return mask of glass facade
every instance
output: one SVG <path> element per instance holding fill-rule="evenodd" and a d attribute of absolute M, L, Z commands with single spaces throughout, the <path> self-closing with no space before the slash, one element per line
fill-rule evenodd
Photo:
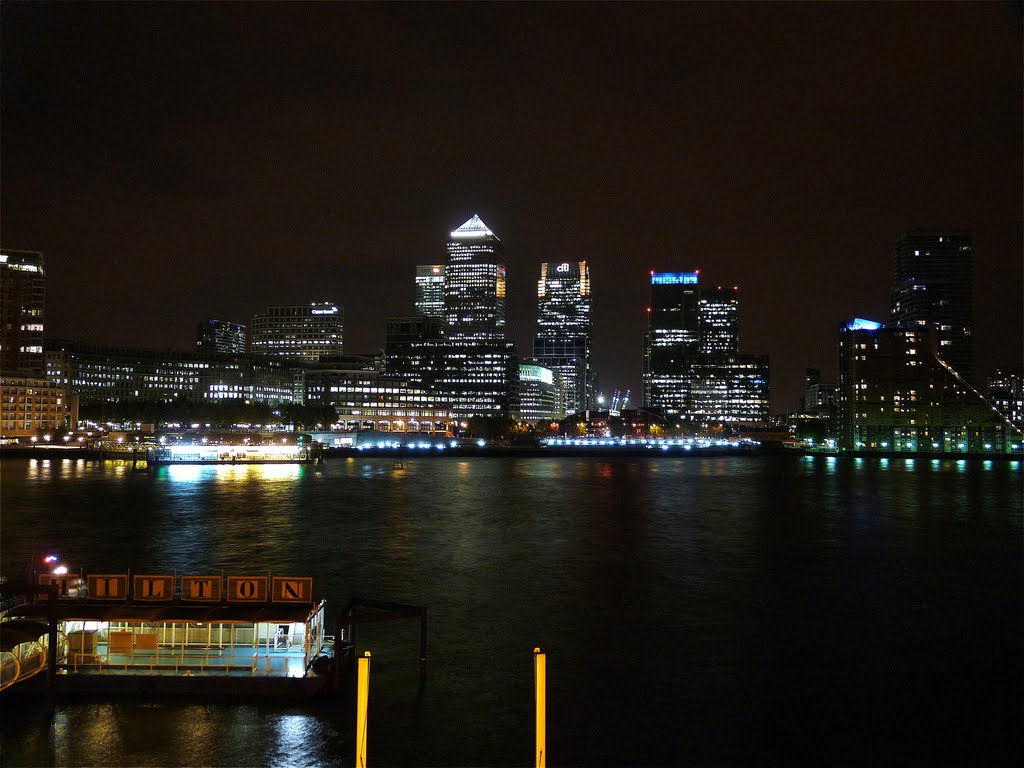
<path fill-rule="evenodd" d="M 739 312 L 738 289 L 734 287 L 720 287 L 702 289 L 698 305 L 698 311 L 700 331 L 700 340 L 699 349 L 702 354 L 721 354 L 734 355 L 739 352 Z"/>
<path fill-rule="evenodd" d="M 197 348 L 212 352 L 228 354 L 245 354 L 247 347 L 247 330 L 245 325 L 229 321 L 210 319 L 199 323 L 197 329 Z"/>
<path fill-rule="evenodd" d="M 660 273 L 651 271 L 652 301 L 649 311 L 649 326 L 644 338 L 644 406 L 658 410 L 670 424 L 673 419 L 686 420 L 696 426 L 735 424 L 766 424 L 769 416 L 769 357 L 739 353 L 739 304 L 737 287 L 701 288 L 698 272 Z"/>
<path fill-rule="evenodd" d="M 344 314 L 341 306 L 330 302 L 315 302 L 308 305 L 282 306 L 270 306 L 266 314 L 253 316 L 251 327 L 251 350 L 253 354 L 311 362 L 317 362 L 323 357 L 343 354 L 343 336 Z"/>
<path fill-rule="evenodd" d="M 474 216 L 452 232 L 447 246 L 448 260 L 445 270 L 445 314 L 448 336 L 453 339 L 475 342 L 486 341 L 504 341 L 506 317 L 506 271 L 502 243 L 478 216 Z"/>
<path fill-rule="evenodd" d="M 594 406 L 594 375 L 591 356 L 591 331 L 592 327 L 590 274 L 587 262 L 576 262 L 547 262 L 541 264 L 538 285 L 538 308 L 537 331 L 534 341 L 533 356 L 538 363 L 557 372 L 563 384 L 565 401 L 564 409 L 567 414 L 584 411 Z"/>
<path fill-rule="evenodd" d="M 658 409 L 667 415 L 684 414 L 688 407 L 690 382 L 689 367 L 699 350 L 700 330 L 698 309 L 700 294 L 698 272 L 672 273 L 652 272 L 650 273 L 651 287 L 651 305 L 648 309 L 649 324 L 644 340 L 643 400 L 645 407 Z"/>
<path fill-rule="evenodd" d="M 518 375 L 517 358 L 513 345 L 505 340 L 506 308 L 506 269 L 502 244 L 477 214 L 451 233 L 447 247 L 448 261 L 445 267 L 445 340 L 442 345 L 444 363 L 435 380 L 439 393 L 449 404 L 454 415 L 460 418 L 476 415 L 509 416 L 513 410 Z"/>
<path fill-rule="evenodd" d="M 415 310 L 417 314 L 429 317 L 444 318 L 445 296 L 445 265 L 440 265 L 420 265 L 416 267 L 415 288 Z"/>
<path fill-rule="evenodd" d="M 557 372 L 550 368 L 535 364 L 520 364 L 519 369 L 519 396 L 516 416 L 519 420 L 531 423 L 543 420 L 560 420 L 566 416 L 563 404 L 562 383 Z"/>

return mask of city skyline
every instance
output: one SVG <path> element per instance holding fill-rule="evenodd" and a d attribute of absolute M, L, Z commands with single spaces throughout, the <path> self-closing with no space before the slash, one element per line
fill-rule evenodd
<path fill-rule="evenodd" d="M 975 347 L 979 380 L 995 367 L 1019 364 L 1021 344 L 1020 13 L 1019 6 L 697 5 L 630 7 L 447 7 L 306 6 L 284 15 L 268 6 L 9 6 L 4 9 L 3 247 L 42 251 L 49 267 L 47 336 L 129 345 L 191 347 L 197 321 L 214 316 L 244 323 L 263 307 L 330 297 L 346 309 L 345 348 L 359 353 L 383 347 L 386 316 L 408 314 L 413 304 L 415 266 L 443 260 L 447 232 L 476 212 L 502 237 L 508 268 L 508 335 L 528 355 L 536 321 L 533 285 L 541 262 L 586 261 L 593 274 L 594 366 L 606 395 L 616 386 L 639 392 L 648 271 L 701 269 L 709 284 L 738 285 L 743 309 L 741 352 L 771 355 L 773 413 L 794 408 L 806 367 L 835 381 L 837 326 L 853 316 L 888 319 L 895 243 L 907 232 L 924 228 L 971 231 L 975 249 Z M 325 28 L 356 32 L 342 52 Z"/>

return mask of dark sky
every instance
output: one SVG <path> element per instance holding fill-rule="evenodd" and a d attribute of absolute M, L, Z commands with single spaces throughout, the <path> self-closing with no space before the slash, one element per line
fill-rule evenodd
<path fill-rule="evenodd" d="M 834 376 L 836 325 L 855 315 L 885 320 L 894 239 L 912 227 L 963 228 L 975 233 L 978 370 L 983 377 L 994 365 L 1020 365 L 1022 345 L 1022 29 L 1020 4 L 438 4 L 146 3 L 54 5 L 5 2 L 2 8 L 2 246 L 43 250 L 49 262 L 48 335 L 100 342 L 188 348 L 197 321 L 209 317 L 242 320 L 272 304 L 331 299 L 345 306 L 347 351 L 372 351 L 383 346 L 384 318 L 411 308 L 414 265 L 442 260 L 447 233 L 477 211 L 505 243 L 509 268 L 510 328 L 522 355 L 530 352 L 539 261 L 581 259 L 590 261 L 595 303 L 595 357 L 602 388 L 630 387 L 638 401 L 649 270 L 701 270 L 703 282 L 740 285 L 743 351 L 771 354 L 774 411 L 795 407 L 804 367 L 817 366 Z"/>

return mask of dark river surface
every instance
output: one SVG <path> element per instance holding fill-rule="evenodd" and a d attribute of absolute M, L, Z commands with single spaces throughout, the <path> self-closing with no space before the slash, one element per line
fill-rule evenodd
<path fill-rule="evenodd" d="M 1024 591 L 1021 463 L 767 456 L 718 458 L 497 458 L 335 459 L 322 466 L 174 467 L 135 473 L 126 465 L 50 460 L 5 460 L 2 464 L 2 565 L 7 575 L 31 554 L 55 550 L 92 572 L 276 573 L 315 576 L 335 609 L 355 595 L 429 606 L 429 671 L 422 684 L 417 671 L 418 626 L 415 621 L 361 627 L 358 648 L 373 651 L 367 763 L 379 766 L 525 766 L 533 761 L 533 647 L 548 653 L 548 765 L 1019 765 L 1024 757 Z M 4 766 L 350 766 L 355 760 L 353 703 L 346 697 L 302 703 L 89 699 L 60 702 L 52 720 L 38 701 L 7 698 L 2 705 L 2 761 Z"/>

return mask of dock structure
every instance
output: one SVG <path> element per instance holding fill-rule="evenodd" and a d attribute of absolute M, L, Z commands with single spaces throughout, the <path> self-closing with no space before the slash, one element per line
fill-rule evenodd
<path fill-rule="evenodd" d="M 325 601 L 314 601 L 312 577 L 274 576 L 192 576 L 104 573 L 85 576 L 41 574 L 21 590 L 20 599 L 9 601 L 0 617 L 6 683 L 13 688 L 31 687 L 18 656 L 35 647 L 38 670 L 46 669 L 46 688 L 50 693 L 85 692 L 200 693 L 234 695 L 255 692 L 310 695 L 330 687 L 333 638 L 326 634 Z"/>
<path fill-rule="evenodd" d="M 0 605 L 0 690 L 45 690 L 52 704 L 59 693 L 108 693 L 231 696 L 263 695 L 293 698 L 341 689 L 344 675 L 355 670 L 354 626 L 365 623 L 417 618 L 420 623 L 419 664 L 421 676 L 426 672 L 427 608 L 367 598 L 354 598 L 335 618 L 335 634 L 327 633 L 326 600 L 315 598 L 313 577 L 272 575 L 200 575 L 109 573 L 72 574 L 50 562 L 49 572 L 32 571 L 26 582 L 4 584 L 5 599 Z"/>

